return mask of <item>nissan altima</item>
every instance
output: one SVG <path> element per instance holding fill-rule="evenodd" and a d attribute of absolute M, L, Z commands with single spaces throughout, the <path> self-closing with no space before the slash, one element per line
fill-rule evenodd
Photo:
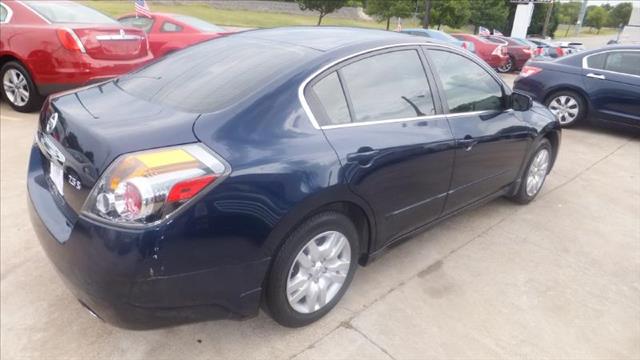
<path fill-rule="evenodd" d="M 501 196 L 526 204 L 536 198 L 559 152 L 560 128 L 551 112 L 525 95 L 512 91 L 486 63 L 464 49 L 398 33 L 362 29 L 299 27 L 251 31 L 209 41 L 172 54 L 138 71 L 101 84 L 49 98 L 44 105 L 29 162 L 27 182 L 32 223 L 44 250 L 73 294 L 90 312 L 110 323 L 127 328 L 147 328 L 222 317 L 249 317 L 263 307 L 278 323 L 296 328 L 317 320 L 331 310 L 346 292 L 358 265 L 365 265 L 393 244 L 463 210 Z"/>

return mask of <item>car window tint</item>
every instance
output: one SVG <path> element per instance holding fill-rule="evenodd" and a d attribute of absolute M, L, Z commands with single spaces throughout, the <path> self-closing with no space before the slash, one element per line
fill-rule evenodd
<path fill-rule="evenodd" d="M 25 1 L 24 3 L 28 5 L 32 9 L 52 23 L 86 23 L 109 24 L 117 24 L 118 22 L 96 10 L 74 2 L 40 1 Z"/>
<path fill-rule="evenodd" d="M 120 19 L 119 22 L 124 25 L 129 26 L 135 27 L 143 30 L 148 33 L 149 33 L 153 24 L 153 20 L 151 18 L 145 17 L 128 17 L 126 18 Z"/>
<path fill-rule="evenodd" d="M 182 27 L 176 24 L 169 22 L 164 22 L 161 28 L 161 31 L 164 32 L 180 32 L 182 29 Z"/>
<path fill-rule="evenodd" d="M 320 125 L 331 125 L 347 123 L 351 122 L 348 106 L 337 73 L 333 72 L 314 84 L 312 88 L 315 95 L 321 104 L 325 113 L 324 119 L 320 120 L 319 119 Z"/>
<path fill-rule="evenodd" d="M 609 53 L 606 60 L 606 64 L 604 69 L 607 70 L 621 73 L 640 76 L 640 51 L 633 52 L 629 51 L 630 52 L 613 52 Z"/>
<path fill-rule="evenodd" d="M 589 68 L 596 69 L 604 69 L 604 65 L 607 54 L 608 53 L 600 53 L 602 54 L 597 54 L 589 56 L 587 59 L 587 65 Z"/>
<path fill-rule="evenodd" d="M 316 50 L 273 42 L 267 42 L 238 35 L 201 43 L 172 54 L 137 71 L 125 75 L 117 80 L 117 85 L 129 94 L 154 103 L 168 106 L 190 112 L 208 113 L 220 110 L 241 102 L 256 92 L 280 79 L 279 74 L 284 74 L 300 65 L 307 56 Z"/>
<path fill-rule="evenodd" d="M 197 29 L 203 32 L 215 32 L 213 33 L 225 32 L 225 30 L 220 27 L 200 19 L 189 16 L 175 14 L 177 15 L 172 15 L 173 18 Z"/>
<path fill-rule="evenodd" d="M 340 70 L 351 101 L 355 117 L 354 122 L 358 122 L 415 117 L 435 114 L 434 104 L 425 73 L 418 53 L 414 50 L 403 50 L 372 56 L 348 65 Z"/>
<path fill-rule="evenodd" d="M 458 54 L 444 51 L 434 50 L 429 50 L 430 57 L 432 58 L 435 69 L 441 80 L 450 112 L 455 113 L 475 111 L 494 110 L 500 111 L 503 110 L 503 97 L 501 85 L 482 67 L 471 60 Z"/>
<path fill-rule="evenodd" d="M 5 5 L 0 5 L 0 22 L 5 22 L 8 15 L 8 11 L 7 10 L 4 6 Z"/>

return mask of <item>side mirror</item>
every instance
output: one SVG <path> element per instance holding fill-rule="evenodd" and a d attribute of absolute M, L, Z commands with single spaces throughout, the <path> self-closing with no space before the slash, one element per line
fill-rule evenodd
<path fill-rule="evenodd" d="M 516 111 L 526 111 L 530 109 L 533 105 L 533 101 L 531 97 L 525 94 L 515 91 L 510 94 L 510 100 L 511 108 Z"/>

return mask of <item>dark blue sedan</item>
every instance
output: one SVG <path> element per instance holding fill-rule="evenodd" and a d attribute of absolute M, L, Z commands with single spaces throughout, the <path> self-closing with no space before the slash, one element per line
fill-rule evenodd
<path fill-rule="evenodd" d="M 640 128 L 640 46 L 612 46 L 579 53 L 552 61 L 529 61 L 514 83 L 514 89 L 530 95 L 533 99 L 543 103 L 555 114 L 562 126 L 568 127 L 589 118 L 596 121 Z"/>
<path fill-rule="evenodd" d="M 343 28 L 298 28 L 248 31 L 206 42 L 173 54 L 138 71 L 111 81 L 53 97 L 44 104 L 28 168 L 28 188 L 32 221 L 41 244 L 74 295 L 95 315 L 120 327 L 143 328 L 228 316 L 241 317 L 256 315 L 261 304 L 276 321 L 287 326 L 301 326 L 317 320 L 333 308 L 347 290 L 358 264 L 365 265 L 393 244 L 469 207 L 504 195 L 525 204 L 536 197 L 554 163 L 560 144 L 559 125 L 550 112 L 527 96 L 511 91 L 487 64 L 463 49 L 391 32 Z"/>

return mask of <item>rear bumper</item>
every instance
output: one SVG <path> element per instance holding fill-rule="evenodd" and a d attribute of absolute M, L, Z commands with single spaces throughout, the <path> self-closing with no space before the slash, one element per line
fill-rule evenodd
<path fill-rule="evenodd" d="M 54 66 L 38 69 L 34 69 L 34 75 L 37 88 L 41 95 L 48 95 L 55 92 L 64 91 L 79 87 L 88 85 L 110 79 L 137 69 L 143 66 L 152 60 L 153 56 L 149 53 L 146 57 L 130 60 L 98 60 L 90 58 L 87 54 L 82 54 L 76 59 L 59 59 L 59 63 Z"/>
<path fill-rule="evenodd" d="M 100 318 L 116 326 L 133 329 L 146 329 L 212 319 L 249 317 L 257 314 L 261 295 L 261 285 L 269 263 L 269 258 L 232 264 L 210 264 L 207 268 L 197 271 L 182 273 L 172 273 L 166 267 L 175 262 L 171 253 L 194 258 L 202 254 L 202 250 L 192 242 L 176 238 L 176 233 L 163 227 L 141 230 L 127 230 L 96 223 L 82 217 L 74 218 L 61 209 L 61 199 L 52 193 L 42 165 L 42 158 L 38 148 L 33 146 L 28 173 L 29 210 L 33 227 L 44 250 L 69 289 L 80 301 Z M 172 252 L 160 251 L 162 242 L 174 237 Z"/>

